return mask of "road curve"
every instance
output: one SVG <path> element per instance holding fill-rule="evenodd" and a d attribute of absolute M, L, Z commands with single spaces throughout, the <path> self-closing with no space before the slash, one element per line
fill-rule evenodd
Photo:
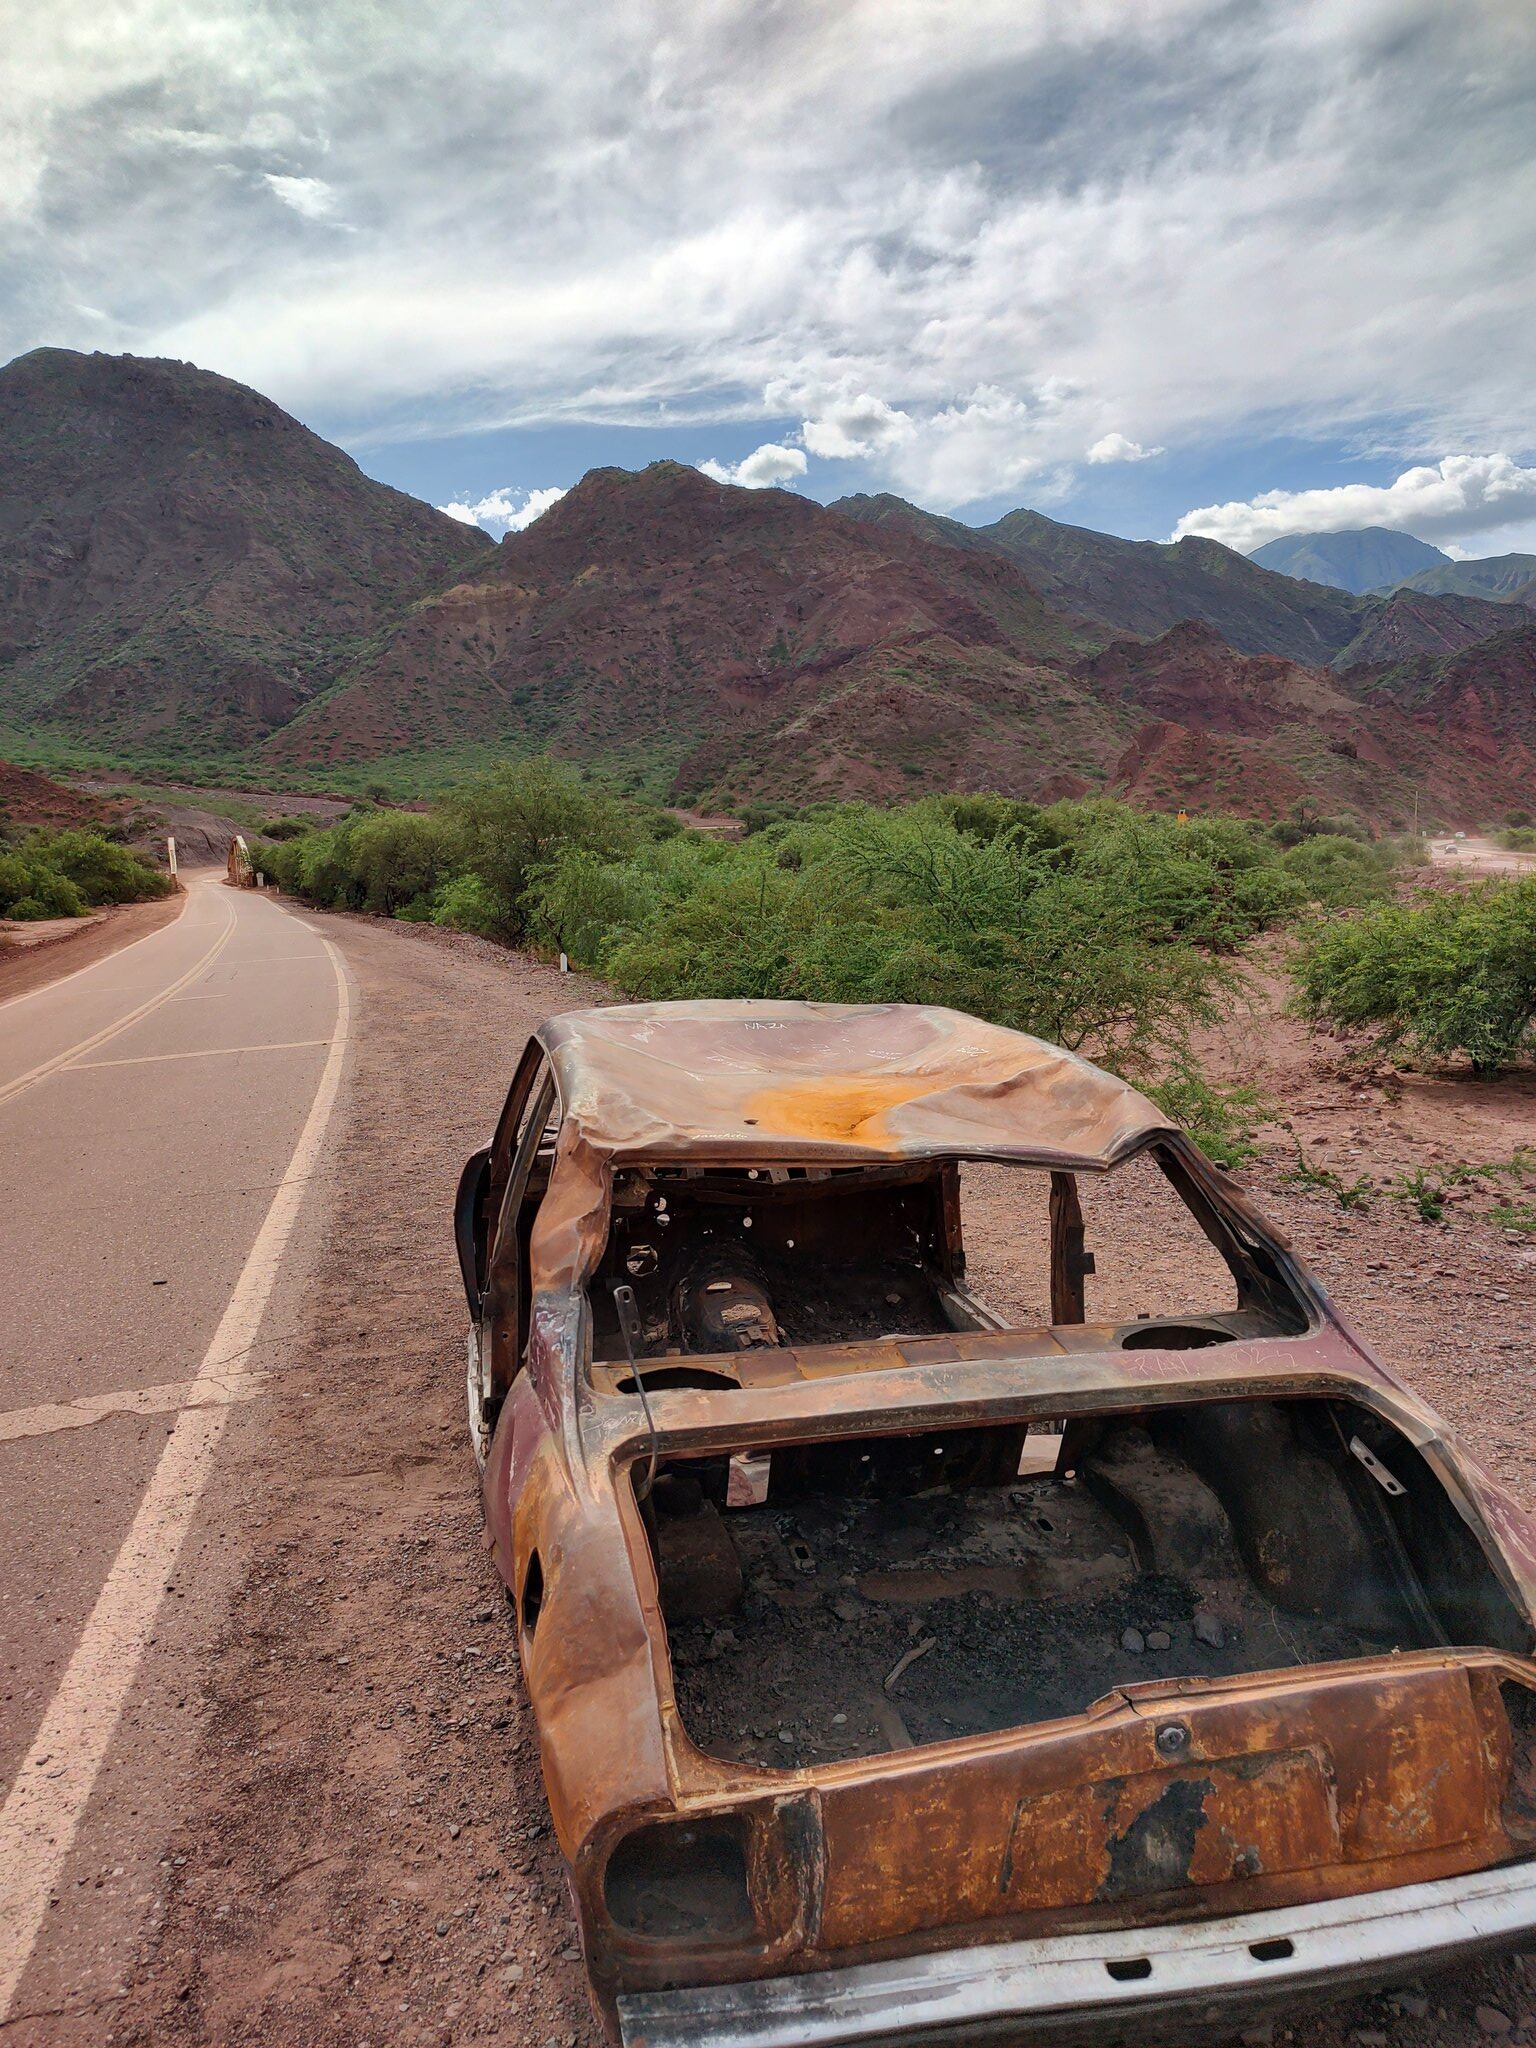
<path fill-rule="evenodd" d="M 49 1911 L 174 1572 L 184 1535 L 214 1465 L 228 1404 L 262 1391 L 251 1355 L 340 1081 L 350 1003 L 338 955 L 314 930 L 262 893 L 230 891 L 210 874 L 191 877 L 188 905 L 178 921 L 81 972 L 0 1006 L 0 1214 L 6 1218 L 5 1286 L 0 1289 L 0 1525 L 13 1532 L 0 1601 L 0 2027 L 15 2010 L 25 1975 L 48 1945 L 69 1942 L 70 1916 Z"/>

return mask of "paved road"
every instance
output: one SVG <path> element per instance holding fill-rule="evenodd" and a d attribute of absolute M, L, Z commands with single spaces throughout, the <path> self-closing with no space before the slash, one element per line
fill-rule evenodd
<path fill-rule="evenodd" d="M 1516 876 L 1536 872 L 1536 854 L 1510 851 L 1499 847 L 1495 841 L 1486 837 L 1446 838 L 1437 835 L 1429 841 L 1430 862 L 1434 866 L 1475 876 L 1490 875 Z"/>
<path fill-rule="evenodd" d="M 0 1210 L 7 1240 L 0 1300 L 0 1525 L 9 1533 L 0 1588 L 0 2014 L 24 2010 L 23 1982 L 72 1931 L 75 1917 L 51 1907 L 88 1816 L 194 1509 L 210 1475 L 228 1405 L 263 1391 L 251 1354 L 337 1087 L 348 1003 L 338 960 L 314 930 L 264 895 L 229 891 L 212 874 L 194 877 L 177 921 L 78 973 L 0 1007 Z"/>

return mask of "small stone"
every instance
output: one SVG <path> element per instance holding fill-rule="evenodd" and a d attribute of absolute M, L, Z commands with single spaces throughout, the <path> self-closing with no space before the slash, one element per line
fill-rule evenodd
<path fill-rule="evenodd" d="M 841 1726 L 846 1725 L 848 1717 L 845 1712 L 839 1712 L 832 1715 L 831 1720 L 832 1725 L 837 1726 Z"/>
<path fill-rule="evenodd" d="M 1221 1649 L 1225 1643 L 1225 1629 L 1217 1617 L 1202 1610 L 1195 1615 L 1193 1630 L 1197 1640 L 1214 1649 Z"/>
<path fill-rule="evenodd" d="M 855 1599 L 844 1596 L 837 1596 L 831 1602 L 832 1611 L 838 1619 L 848 1623 L 857 1622 L 861 1617 L 863 1611 L 861 1603 Z"/>
<path fill-rule="evenodd" d="M 447 1920 L 439 1919 L 436 1923 L 435 1928 L 435 1932 L 438 1938 L 445 1937 L 449 1931 L 449 1924 Z"/>
<path fill-rule="evenodd" d="M 1349 2037 L 1352 2048 L 1390 2048 L 1390 2037 L 1382 2030 L 1374 2028 L 1360 2028 L 1352 2031 Z"/>
<path fill-rule="evenodd" d="M 379 1950 L 376 1959 L 380 1965 L 386 1966 L 394 1960 L 394 1952 L 392 1948 L 386 1947 Z"/>
<path fill-rule="evenodd" d="M 1420 1994 L 1406 1991 L 1401 1991 L 1393 1994 L 1391 2002 L 1395 2010 L 1400 2016 L 1412 2018 L 1427 2018 L 1430 2009 L 1428 1999 Z"/>
<path fill-rule="evenodd" d="M 1167 1631 L 1160 1629 L 1155 1629 L 1147 1633 L 1146 1640 L 1146 1647 L 1155 1651 L 1167 1650 L 1171 1645 L 1171 1637 Z"/>
<path fill-rule="evenodd" d="M 1121 1634 L 1120 1647 L 1130 1654 L 1137 1655 L 1143 1654 L 1146 1648 L 1146 1640 L 1141 1631 L 1133 1627 L 1129 1627 Z"/>
<path fill-rule="evenodd" d="M 451 1838 L 458 1839 L 463 1831 L 460 1823 L 449 1823 L 448 1832 Z"/>
<path fill-rule="evenodd" d="M 522 1980 L 525 1974 L 524 1967 L 521 1962 L 510 1956 L 504 1955 L 501 1961 L 501 1967 L 504 1980 L 508 1982 L 518 1982 Z"/>
<path fill-rule="evenodd" d="M 796 1738 L 792 1730 L 780 1729 L 777 1733 L 777 1738 L 780 1743 L 788 1745 L 793 1744 Z"/>
<path fill-rule="evenodd" d="M 1500 2009 L 1487 2005 L 1479 2005 L 1474 2013 L 1480 2032 L 1493 2037 L 1507 2036 L 1513 2029 L 1513 2020 Z"/>
<path fill-rule="evenodd" d="M 579 1951 L 574 1947 L 568 1946 L 560 1952 L 562 1961 L 571 1962 L 579 1960 Z"/>
<path fill-rule="evenodd" d="M 1266 2022 L 1261 2025 L 1248 2029 L 1239 2037 L 1242 2048 L 1271 2048 L 1275 2038 L 1274 2022 Z"/>

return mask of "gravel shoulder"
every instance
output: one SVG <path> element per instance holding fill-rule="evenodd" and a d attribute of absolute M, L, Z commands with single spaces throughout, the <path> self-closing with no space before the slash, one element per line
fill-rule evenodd
<path fill-rule="evenodd" d="M 145 902 L 110 907 L 78 920 L 47 920 L 48 933 L 36 941 L 24 925 L 0 925 L 0 1003 L 35 991 L 115 953 L 178 918 L 187 901 L 184 889 L 172 895 Z"/>
<path fill-rule="evenodd" d="M 201 1685 L 197 1767 L 159 1870 L 163 1889 L 124 1998 L 77 2034 L 58 2021 L 36 2039 L 58 2044 L 443 2044 L 490 2040 L 580 2048 L 596 2043 L 505 1606 L 481 1545 L 479 1505 L 462 1417 L 462 1301 L 448 1218 L 460 1163 L 493 1122 L 525 1034 L 547 1013 L 606 998 L 601 986 L 455 934 L 304 912 L 344 952 L 359 998 L 352 1065 L 278 1394 L 241 1415 L 229 1438 L 239 1469 L 236 1591 Z M 1290 1180 L 1295 1143 L 1278 1122 L 1244 1179 L 1392 1365 L 1414 1378 L 1472 1449 L 1529 1505 L 1536 1496 L 1536 1239 L 1510 1240 L 1465 1201 L 1434 1227 L 1388 1196 L 1346 1212 L 1326 1188 Z M 1495 1148 L 1536 1104 L 1522 1087 L 1496 1112 L 1411 1089 L 1360 1098 L 1338 1083 L 1298 1025 L 1266 1031 L 1263 1083 L 1310 1147 L 1388 1175 L 1404 1146 L 1462 1144 L 1455 1118 L 1469 1115 Z M 1509 1961 L 1252 2036 L 1314 2048 L 1463 2048 L 1495 2028 L 1516 2041 L 1536 2040 L 1536 1975 Z M 1029 1298 L 1040 1279 L 1008 1175 L 972 1175 L 970 1239 L 976 1283 L 1001 1303 Z M 1154 1216 L 1125 1201 L 1104 1214 L 1117 1239 L 1118 1282 L 1132 1293 L 1178 1284 L 1182 1272 Z M 1414 1138 L 1423 1114 L 1438 1135 Z"/>

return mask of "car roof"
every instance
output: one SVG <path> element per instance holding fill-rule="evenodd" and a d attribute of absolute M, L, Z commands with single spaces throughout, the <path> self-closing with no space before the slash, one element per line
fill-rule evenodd
<path fill-rule="evenodd" d="M 693 1001 L 569 1011 L 550 1020 L 536 1034 L 552 1061 L 561 1094 L 565 1147 L 579 1140 L 609 1159 L 749 1164 L 780 1159 L 862 1161 L 941 1156 L 983 1156 L 1088 1169 L 1109 1167 L 1149 1136 L 1175 1128 L 1146 1096 L 1083 1058 L 1046 1042 L 943 1007 L 894 1004 L 849 1005 L 783 1001 Z"/>

